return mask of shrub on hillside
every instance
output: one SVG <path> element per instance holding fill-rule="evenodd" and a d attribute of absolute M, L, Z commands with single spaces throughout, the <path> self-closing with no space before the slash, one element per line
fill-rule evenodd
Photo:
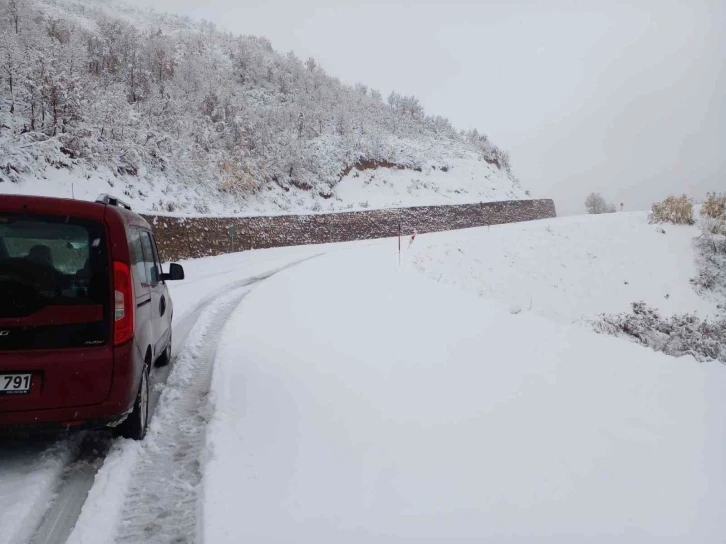
<path fill-rule="evenodd" d="M 615 205 L 606 201 L 599 193 L 592 193 L 585 199 L 585 206 L 589 214 L 615 213 L 616 209 Z"/>
<path fill-rule="evenodd" d="M 690 225 L 694 225 L 693 212 L 693 206 L 691 200 L 685 195 L 680 197 L 670 196 L 661 202 L 653 203 L 648 219 L 650 223 L 667 223 Z"/>
<path fill-rule="evenodd" d="M 726 195 L 720 196 L 710 193 L 701 210 L 701 217 L 699 221 L 702 233 L 695 240 L 697 252 L 697 263 L 699 271 L 697 276 L 691 279 L 692 284 L 698 292 L 708 291 L 723 296 L 726 300 Z"/>
<path fill-rule="evenodd" d="M 259 190 L 261 185 L 259 181 L 252 176 L 243 165 L 231 160 L 223 159 L 218 164 L 220 178 L 219 187 L 221 191 L 230 193 L 241 196 L 254 194 Z"/>
<path fill-rule="evenodd" d="M 632 313 L 601 316 L 601 320 L 593 325 L 597 332 L 630 338 L 643 345 L 672 356 L 693 355 L 699 362 L 717 360 L 726 364 L 726 319 L 721 319 L 711 322 L 703 320 L 692 314 L 677 315 L 667 318 L 662 317 L 655 309 L 649 307 L 643 302 L 632 303 Z"/>
<path fill-rule="evenodd" d="M 715 193 L 708 193 L 707 198 L 704 202 L 700 212 L 702 216 L 706 216 L 717 219 L 726 219 L 726 193 L 722 194 L 719 194 Z"/>
<path fill-rule="evenodd" d="M 715 235 L 721 235 L 726 236 L 726 194 L 709 193 L 701 208 L 700 214 L 702 218 L 703 226 L 705 231 Z"/>

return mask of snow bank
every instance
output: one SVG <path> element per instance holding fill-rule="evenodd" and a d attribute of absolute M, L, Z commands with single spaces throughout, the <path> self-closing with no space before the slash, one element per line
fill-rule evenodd
<path fill-rule="evenodd" d="M 665 315 L 694 312 L 704 317 L 717 313 L 717 302 L 700 297 L 689 282 L 698 273 L 693 238 L 698 235 L 698 227 L 648 224 L 646 213 L 617 213 L 603 215 L 570 217 L 445 233 L 425 237 L 416 243 L 407 256 L 407 263 L 434 280 L 507 305 L 515 305 L 527 311 L 564 323 L 583 322 L 604 313 L 630 312 L 630 303 L 642 300 Z"/>
<path fill-rule="evenodd" d="M 674 359 L 627 342 L 548 321 L 527 312 L 512 316 L 506 307 L 430 281 L 414 273 L 396 272 L 393 247 L 380 246 L 315 259 L 272 277 L 250 294 L 226 327 L 218 352 L 212 387 L 216 412 L 208 430 L 208 461 L 205 469 L 203 531 L 205 541 L 218 543 L 250 541 L 363 542 L 421 538 L 441 542 L 464 538 L 512 542 L 536 537 L 549 542 L 652 542 L 668 538 L 674 542 L 722 542 L 724 533 L 720 517 L 726 505 L 723 482 L 725 381 L 723 365 L 699 365 L 690 358 Z"/>
<path fill-rule="evenodd" d="M 142 448 L 142 443 L 130 440 L 116 439 L 112 445 L 100 468 L 95 476 L 93 485 L 89 492 L 73 531 L 68 539 L 67 544 L 82 544 L 89 543 L 100 544 L 113 542 L 113 537 L 122 517 L 122 511 L 127 490 L 134 475 L 134 469 Z"/>

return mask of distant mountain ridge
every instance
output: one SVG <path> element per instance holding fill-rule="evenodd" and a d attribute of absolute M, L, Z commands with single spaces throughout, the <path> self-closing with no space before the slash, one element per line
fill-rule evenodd
<path fill-rule="evenodd" d="M 372 199 L 377 207 L 526 198 L 510 167 L 509 156 L 477 131 L 459 132 L 442 116 L 427 116 L 417 98 L 392 93 L 387 98 L 361 84 L 350 87 L 327 75 L 312 58 L 304 62 L 293 54 L 279 55 L 266 38 L 232 36 L 205 22 L 94 0 L 0 0 L 0 193 L 21 192 L 90 198 L 103 189 L 123 195 L 147 211 L 215 213 L 299 212 L 365 208 Z M 381 174 L 359 181 L 357 173 L 378 165 Z"/>

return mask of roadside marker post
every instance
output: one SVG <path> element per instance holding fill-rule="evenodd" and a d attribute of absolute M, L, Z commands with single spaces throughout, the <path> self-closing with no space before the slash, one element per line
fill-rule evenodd
<path fill-rule="evenodd" d="M 401 224 L 399 221 L 398 236 L 398 263 L 400 269 L 401 263 L 401 246 L 402 228 Z"/>

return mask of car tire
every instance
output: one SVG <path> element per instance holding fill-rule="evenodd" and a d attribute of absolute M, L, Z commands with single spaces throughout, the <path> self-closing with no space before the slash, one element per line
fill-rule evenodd
<path fill-rule="evenodd" d="M 139 388 L 132 412 L 128 416 L 115 430 L 115 435 L 134 440 L 142 440 L 146 434 L 149 416 L 149 368 L 146 363 L 143 368 Z"/>

